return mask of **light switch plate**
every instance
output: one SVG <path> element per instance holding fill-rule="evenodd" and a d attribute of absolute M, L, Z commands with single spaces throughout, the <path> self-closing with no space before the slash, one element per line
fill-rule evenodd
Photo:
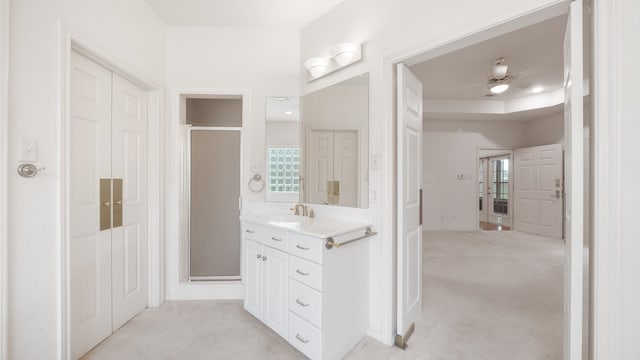
<path fill-rule="evenodd" d="M 37 142 L 34 140 L 19 138 L 19 153 L 20 155 L 18 161 L 23 162 L 37 162 Z"/>
<path fill-rule="evenodd" d="M 381 164 L 380 163 L 380 154 L 376 154 L 371 154 L 371 169 L 380 169 Z"/>

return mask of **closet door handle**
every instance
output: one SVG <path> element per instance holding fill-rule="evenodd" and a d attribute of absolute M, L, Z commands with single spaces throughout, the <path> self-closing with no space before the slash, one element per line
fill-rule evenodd
<path fill-rule="evenodd" d="M 99 179 L 99 184 L 100 206 L 99 211 L 100 225 L 100 231 L 107 230 L 112 227 L 111 208 L 111 179 L 106 179 L 102 178 L 104 179 Z"/>
<path fill-rule="evenodd" d="M 123 179 L 113 179 L 113 228 L 119 227 L 123 225 Z"/>

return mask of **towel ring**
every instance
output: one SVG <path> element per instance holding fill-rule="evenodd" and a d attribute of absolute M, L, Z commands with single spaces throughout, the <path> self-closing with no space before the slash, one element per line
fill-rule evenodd
<path fill-rule="evenodd" d="M 256 173 L 253 177 L 249 179 L 248 186 L 251 191 L 256 193 L 260 192 L 264 189 L 265 183 L 264 183 L 262 175 Z M 259 184 L 257 187 L 253 184 L 257 182 Z"/>

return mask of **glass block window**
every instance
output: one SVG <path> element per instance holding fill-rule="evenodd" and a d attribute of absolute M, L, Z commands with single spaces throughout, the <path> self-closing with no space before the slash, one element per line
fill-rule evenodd
<path fill-rule="evenodd" d="M 298 193 L 300 186 L 300 151 L 299 147 L 269 147 L 267 150 L 268 192 L 273 193 Z"/>

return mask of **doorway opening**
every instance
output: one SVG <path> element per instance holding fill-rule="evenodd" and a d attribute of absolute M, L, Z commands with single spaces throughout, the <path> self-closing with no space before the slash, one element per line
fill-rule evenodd
<path fill-rule="evenodd" d="M 242 299 L 243 295 L 239 217 L 242 209 L 247 183 L 243 176 L 244 157 L 249 143 L 245 129 L 251 103 L 249 91 L 243 89 L 177 88 L 172 95 L 172 114 L 168 133 L 169 139 L 168 156 L 170 160 L 167 172 L 167 192 L 172 194 L 167 205 L 167 272 L 168 280 L 167 297 L 171 300 L 212 299 Z"/>
<path fill-rule="evenodd" d="M 422 314 L 416 318 L 424 323 L 431 321 L 424 314 L 434 315 L 434 307 L 440 306 L 434 285 L 446 290 L 447 281 L 441 277 L 433 278 L 426 261 L 424 272 L 421 266 L 410 266 L 410 252 L 406 251 L 415 232 L 406 232 L 414 202 L 403 195 L 424 190 L 424 195 L 419 200 L 425 241 L 416 249 L 433 263 L 430 253 L 441 256 L 449 246 L 457 250 L 451 260 L 460 262 L 465 249 L 484 239 L 476 236 L 481 221 L 508 227 L 517 231 L 487 233 L 487 249 L 497 245 L 505 249 L 518 242 L 505 240 L 516 235 L 521 243 L 531 245 L 532 256 L 512 261 L 522 268 L 538 254 L 566 252 L 567 258 L 550 256 L 546 260 L 554 263 L 557 274 L 550 278 L 546 288 L 554 287 L 554 336 L 540 342 L 541 348 L 520 349 L 528 353 L 543 351 L 553 358 L 578 359 L 587 348 L 582 319 L 582 274 L 583 190 L 582 181 L 587 165 L 584 161 L 582 144 L 586 132 L 582 132 L 583 92 L 576 90 L 576 83 L 582 84 L 589 67 L 583 73 L 582 52 L 581 4 L 574 2 L 571 7 L 568 25 L 566 13 L 560 12 L 534 23 L 486 37 L 475 43 L 468 39 L 442 46 L 451 50 L 436 49 L 404 59 L 405 68 L 421 82 L 423 125 L 422 138 L 415 141 L 424 160 L 406 155 L 403 140 L 410 142 L 411 129 L 407 126 L 413 104 L 406 94 L 417 88 L 414 82 L 404 82 L 408 76 L 399 70 L 397 75 L 398 157 L 397 325 L 397 338 L 403 345 L 409 336 L 419 336 L 419 326 L 409 326 L 413 309 L 403 302 L 406 294 L 423 293 Z M 564 147 L 566 160 L 554 156 L 555 164 L 566 167 L 568 176 L 554 172 L 555 166 L 539 166 L 535 174 L 533 168 L 543 158 L 517 151 L 547 146 Z M 467 289 L 484 289 L 496 261 L 474 264 L 475 273 L 485 275 L 476 279 L 451 278 L 451 285 L 463 282 L 468 286 L 456 287 L 461 295 Z M 547 223 L 552 218 L 559 224 L 560 236 L 529 237 L 522 224 L 532 220 Z M 415 181 L 406 170 L 413 165 L 423 174 L 422 189 L 405 189 Z M 510 149 L 509 154 L 481 154 L 480 149 Z M 458 300 L 450 298 L 444 303 L 471 302 L 475 295 L 468 293 Z M 525 272 L 519 282 L 531 282 L 535 277 Z M 531 329 L 537 327 L 540 316 L 531 315 Z M 568 229 L 566 243 L 561 242 L 563 225 Z M 546 205 L 552 203 L 560 212 L 547 211 Z M 483 346 L 499 340 L 492 338 L 476 345 Z M 469 306 L 474 310 L 470 315 L 477 314 L 479 302 Z M 522 195 L 531 188 L 537 197 Z M 447 274 L 464 272 L 470 269 L 458 268 Z M 510 91 L 493 91 L 499 84 Z M 544 250 L 534 248 L 544 243 L 551 248 Z M 477 329 L 486 328 L 489 323 L 477 323 Z M 458 238 L 441 243 L 440 238 Z M 506 315 L 497 313 L 492 318 L 501 318 Z M 506 266 L 501 273 L 512 273 Z M 459 265 L 451 262 L 444 267 Z M 490 242 L 500 237 L 504 241 Z M 570 221 L 572 212 L 577 217 Z"/>
<path fill-rule="evenodd" d="M 241 280 L 240 255 L 240 211 L 241 169 L 242 101 L 241 97 L 214 99 L 191 98 L 187 96 L 186 101 L 187 148 L 186 155 L 189 218 L 188 223 L 188 250 L 189 281 L 234 280 Z"/>
<path fill-rule="evenodd" d="M 478 225 L 481 230 L 494 231 L 507 231 L 512 229 L 513 208 L 512 205 L 513 184 L 511 167 L 512 161 L 511 150 L 498 150 L 480 149 L 479 151 L 477 180 L 478 184 Z"/>

